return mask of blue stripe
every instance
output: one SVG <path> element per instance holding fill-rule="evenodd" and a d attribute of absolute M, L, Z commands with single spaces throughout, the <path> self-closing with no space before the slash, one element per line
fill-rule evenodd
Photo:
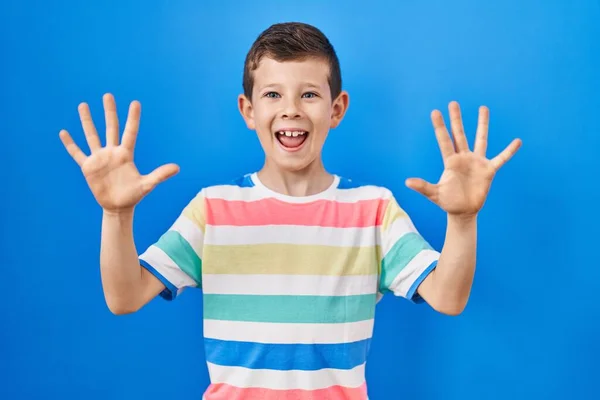
<path fill-rule="evenodd" d="M 143 259 L 139 259 L 140 265 L 145 268 L 156 277 L 165 285 L 165 289 L 159 294 L 163 299 L 171 301 L 177 297 L 177 288 L 161 274 L 152 266 Z"/>
<path fill-rule="evenodd" d="M 437 264 L 437 260 L 431 263 L 421 274 L 413 283 L 407 293 L 407 299 L 417 304 L 425 303 L 425 300 L 418 294 L 417 290 L 419 286 L 432 271 L 436 268 Z"/>
<path fill-rule="evenodd" d="M 205 339 L 205 351 L 207 361 L 218 365 L 243 367 L 251 369 L 294 370 L 314 371 L 325 368 L 342 369 L 351 369 L 366 362 L 369 350 L 371 339 L 356 342 L 336 344 L 268 344 L 248 342 L 225 341 L 216 339 Z"/>
<path fill-rule="evenodd" d="M 367 185 L 361 182 L 356 181 L 352 179 L 340 177 L 340 181 L 338 185 L 338 189 L 354 189 L 362 187 Z"/>
<path fill-rule="evenodd" d="M 247 174 L 233 180 L 230 184 L 241 187 L 253 187 L 255 186 L 250 174 Z"/>

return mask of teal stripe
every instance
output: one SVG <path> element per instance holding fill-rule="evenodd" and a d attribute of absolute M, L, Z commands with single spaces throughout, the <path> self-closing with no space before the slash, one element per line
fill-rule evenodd
<path fill-rule="evenodd" d="M 201 281 L 202 261 L 186 239 L 177 231 L 170 230 L 163 234 L 155 245 L 167 254 L 178 266 L 182 270 L 194 280 L 199 287 L 201 287 Z"/>
<path fill-rule="evenodd" d="M 422 251 L 432 249 L 430 245 L 418 233 L 412 232 L 404 235 L 397 241 L 387 254 L 382 261 L 380 284 L 380 291 L 383 293 L 387 292 L 392 283 L 397 276 L 415 256 Z"/>
<path fill-rule="evenodd" d="M 208 319 L 239 321 L 284 323 L 340 323 L 361 321 L 374 318 L 376 299 L 376 294 L 340 296 L 258 295 L 232 295 L 204 294 L 204 316 Z"/>

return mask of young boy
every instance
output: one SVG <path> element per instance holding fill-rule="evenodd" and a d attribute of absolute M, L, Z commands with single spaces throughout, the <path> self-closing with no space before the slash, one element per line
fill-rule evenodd
<path fill-rule="evenodd" d="M 517 139 L 498 156 L 490 160 L 486 158 L 488 110 L 481 106 L 474 150 L 469 151 L 457 103 L 450 103 L 452 142 L 439 110 L 431 113 L 445 168 L 437 185 L 418 179 L 408 179 L 406 184 L 444 209 L 448 213 L 446 240 L 440 253 L 423 239 L 388 189 L 372 185 L 362 185 L 326 171 L 320 154 L 329 130 L 338 126 L 347 111 L 349 96 L 342 88 L 339 63 L 333 47 L 319 30 L 303 23 L 274 24 L 259 36 L 246 57 L 239 109 L 249 129 L 256 131 L 266 157 L 263 168 L 229 183 L 202 188 L 160 238 L 139 256 L 134 243 L 132 224 L 135 205 L 157 185 L 178 172 L 176 164 L 163 165 L 147 175 L 139 175 L 132 156 L 140 120 L 140 103 L 132 101 L 120 144 L 115 102 L 111 95 L 103 96 L 107 126 L 106 146 L 102 148 L 86 103 L 78 108 L 91 155 L 85 156 L 64 129 L 59 135 L 69 153 L 81 167 L 88 184 L 103 211 L 100 271 L 107 305 L 114 314 L 134 313 L 157 295 L 172 300 L 190 286 L 203 291 L 205 347 L 211 383 L 204 395 L 204 399 L 366 399 L 365 365 L 372 333 L 376 302 L 387 292 L 417 303 L 424 302 L 443 314 L 459 315 L 467 304 L 475 267 L 477 214 L 484 202 L 496 171 L 516 152 L 521 143 Z"/>

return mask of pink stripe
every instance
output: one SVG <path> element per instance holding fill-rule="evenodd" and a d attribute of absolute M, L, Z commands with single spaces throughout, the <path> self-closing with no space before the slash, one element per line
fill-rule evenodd
<path fill-rule="evenodd" d="M 256 201 L 229 201 L 221 199 L 206 199 L 206 221 L 208 225 L 252 226 L 265 225 L 290 225 L 336 227 L 340 228 L 355 227 L 368 227 L 381 225 L 388 201 L 384 199 L 375 199 L 346 203 L 324 200 L 317 201 L 305 204 L 295 204 L 283 203 L 275 199 L 268 198 Z"/>
<path fill-rule="evenodd" d="M 276 390 L 260 388 L 241 388 L 225 384 L 211 384 L 203 396 L 207 400 L 326 400 L 363 400 L 367 399 L 367 387 L 365 383 L 358 388 L 350 388 L 339 386 L 333 386 L 328 388 L 315 390 L 302 390 L 298 389 L 288 390 Z"/>

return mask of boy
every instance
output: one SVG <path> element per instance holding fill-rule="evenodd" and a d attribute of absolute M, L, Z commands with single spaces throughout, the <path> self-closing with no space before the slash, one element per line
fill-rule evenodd
<path fill-rule="evenodd" d="M 488 110 L 481 107 L 474 151 L 470 152 L 463 130 L 458 104 L 450 103 L 452 142 L 439 111 L 431 113 L 445 168 L 437 185 L 413 178 L 405 183 L 444 209 L 448 213 L 446 240 L 441 253 L 431 248 L 420 235 L 387 188 L 360 184 L 326 171 L 320 154 L 329 129 L 339 126 L 348 106 L 349 96 L 342 88 L 339 63 L 332 45 L 318 29 L 302 23 L 274 24 L 258 37 L 246 57 L 243 81 L 244 93 L 238 98 L 239 110 L 249 129 L 256 131 L 266 157 L 263 168 L 229 183 L 206 187 L 198 191 L 164 235 L 138 256 L 131 229 L 135 205 L 156 186 L 179 171 L 175 164 L 164 165 L 143 177 L 133 164 L 133 152 L 140 119 L 140 103 L 132 102 L 120 145 L 115 102 L 111 95 L 104 95 L 107 145 L 102 149 L 86 103 L 78 107 L 91 156 L 85 156 L 65 130 L 59 135 L 69 153 L 80 166 L 89 186 L 103 210 L 101 249 L 102 284 L 108 308 L 115 314 L 134 313 L 157 295 L 173 300 L 184 288 L 197 287 L 203 291 L 205 347 L 211 383 L 204 395 L 204 399 L 366 399 L 365 365 L 373 327 L 375 304 L 387 292 L 417 303 L 426 302 L 441 314 L 458 315 L 467 303 L 475 267 L 477 214 L 483 204 L 495 172 L 517 151 L 521 141 L 516 140 L 494 159 L 486 159 Z"/>

